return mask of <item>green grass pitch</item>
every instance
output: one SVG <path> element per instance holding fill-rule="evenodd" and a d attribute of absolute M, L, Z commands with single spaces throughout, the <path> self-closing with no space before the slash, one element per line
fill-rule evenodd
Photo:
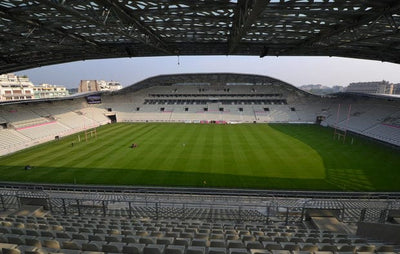
<path fill-rule="evenodd" d="M 167 123 L 118 123 L 97 128 L 97 138 L 91 138 L 87 141 L 78 142 L 78 134 L 73 135 L 12 154 L 0 158 L 0 181 L 10 181 L 117 185 L 186 186 L 271 189 L 324 190 L 368 191 L 400 191 L 400 151 L 360 137 L 347 136 L 347 142 L 343 143 L 333 139 L 333 129 L 312 125 L 264 124 L 212 125 Z M 25 165 L 33 166 L 32 170 L 24 170 Z M 137 143 L 137 148 L 130 148 L 131 143 Z M 81 140 L 84 135 L 80 133 Z"/>

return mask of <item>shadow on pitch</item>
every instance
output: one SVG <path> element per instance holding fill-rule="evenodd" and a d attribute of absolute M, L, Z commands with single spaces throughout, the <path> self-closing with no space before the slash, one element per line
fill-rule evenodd
<path fill-rule="evenodd" d="M 338 141 L 333 138 L 333 129 L 314 125 L 301 125 L 295 128 L 289 125 L 276 125 L 272 124 L 269 126 L 278 131 L 294 138 L 306 144 L 315 150 L 321 157 L 324 164 L 326 176 L 325 181 L 331 185 L 336 186 L 336 189 L 348 191 L 372 191 L 376 190 L 385 191 L 399 190 L 395 179 L 400 179 L 400 172 L 393 169 L 400 168 L 400 153 L 388 147 L 370 140 L 348 134 L 346 142 Z M 390 160 L 391 164 L 388 165 L 386 160 Z M 385 158 L 380 160 L 379 158 Z"/>
<path fill-rule="evenodd" d="M 220 174 L 170 171 L 156 170 L 144 170 L 114 169 L 96 168 L 92 169 L 88 168 L 37 167 L 31 164 L 32 169 L 26 171 L 22 165 L 20 166 L 0 166 L 0 181 L 6 181 L 19 182 L 17 181 L 40 183 L 89 184 L 112 185 L 158 186 L 185 187 L 208 187 L 241 188 L 264 189 L 297 189 L 301 190 L 324 189 L 328 190 L 335 189 L 335 186 L 327 182 L 316 179 L 299 179 L 247 176 L 242 176 L 227 174 Z"/>

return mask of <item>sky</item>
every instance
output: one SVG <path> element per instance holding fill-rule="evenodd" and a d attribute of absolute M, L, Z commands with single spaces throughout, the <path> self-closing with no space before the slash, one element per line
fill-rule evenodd
<path fill-rule="evenodd" d="M 227 72 L 265 75 L 284 81 L 296 86 L 312 84 L 320 84 L 331 87 L 336 85 L 345 86 L 352 82 L 378 81 L 385 80 L 394 83 L 400 83 L 400 64 L 396 64 L 377 61 L 332 57 L 278 57 L 268 56 L 263 58 L 244 56 L 179 56 L 172 57 L 158 57 L 124 58 L 80 61 L 41 67 L 17 72 L 18 75 L 27 75 L 34 84 L 46 83 L 56 85 L 62 85 L 68 88 L 78 88 L 80 80 L 91 79 L 111 81 L 118 81 L 125 87 L 149 77 L 164 74 L 216 72 Z"/>

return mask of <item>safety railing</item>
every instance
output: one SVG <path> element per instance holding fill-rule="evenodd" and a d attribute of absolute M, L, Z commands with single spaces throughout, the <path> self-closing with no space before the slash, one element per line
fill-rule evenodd
<path fill-rule="evenodd" d="M 365 199 L 343 200 L 321 199 L 288 199 L 269 197 L 244 197 L 232 196 L 230 200 L 229 196 L 197 195 L 147 194 L 115 193 L 117 194 L 89 192 L 60 192 L 54 193 L 38 189 L 29 191 L 23 190 L 9 190 L 0 192 L 0 210 L 18 210 L 23 204 L 40 204 L 47 210 L 54 214 L 86 216 L 100 216 L 160 219 L 182 219 L 216 221 L 253 222 L 272 223 L 277 222 L 287 224 L 299 223 L 307 219 L 307 211 L 311 209 L 332 210 L 337 211 L 337 217 L 341 222 L 352 223 L 362 221 L 384 223 L 387 219 L 390 210 L 399 209 L 400 205 L 399 200 L 371 200 Z"/>

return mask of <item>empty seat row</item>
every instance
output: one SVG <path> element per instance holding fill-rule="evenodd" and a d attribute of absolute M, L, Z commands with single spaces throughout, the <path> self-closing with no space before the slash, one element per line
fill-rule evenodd
<path fill-rule="evenodd" d="M 249 249 L 238 247 L 227 248 L 215 246 L 217 247 L 174 245 L 153 244 L 131 243 L 107 243 L 95 241 L 89 242 L 69 241 L 59 242 L 56 240 L 49 240 L 37 241 L 31 240 L 26 244 L 0 243 L 0 248 L 5 253 L 68 253 L 91 252 L 120 253 L 149 254 L 236 254 L 264 254 L 277 253 L 275 254 L 307 253 L 322 254 L 322 252 L 327 252 L 324 254 L 343 253 L 374 253 L 375 250 L 373 246 L 367 246 L 358 249 L 354 248 L 338 249 L 333 247 L 319 249 L 315 246 L 305 246 L 302 248 L 281 248 L 277 246 L 271 246 L 268 248 L 258 248 Z M 383 246 L 375 251 L 378 253 L 393 253 L 393 247 L 389 246 Z"/>

